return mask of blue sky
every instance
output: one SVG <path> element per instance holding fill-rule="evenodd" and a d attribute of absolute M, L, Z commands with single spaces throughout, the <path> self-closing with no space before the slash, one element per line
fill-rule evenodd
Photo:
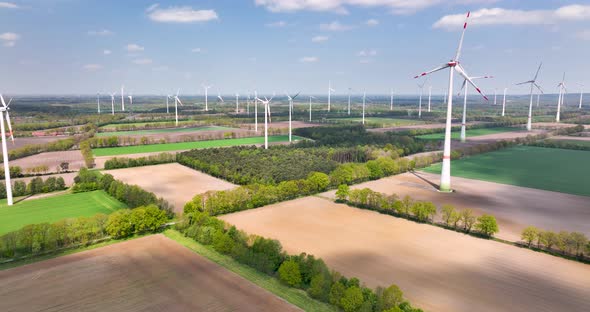
<path fill-rule="evenodd" d="M 540 61 L 545 62 L 539 81 L 549 92 L 554 92 L 564 70 L 571 92 L 580 88 L 575 83 L 584 83 L 590 89 L 589 63 L 590 47 L 590 5 L 581 1 L 533 0 L 448 0 L 242 0 L 174 1 L 68 0 L 0 1 L 0 65 L 2 69 L 0 89 L 5 94 L 83 94 L 116 92 L 123 83 L 134 94 L 164 94 L 180 88 L 183 94 L 203 94 L 202 83 L 214 85 L 210 92 L 228 94 L 253 92 L 284 92 L 325 93 L 329 79 L 337 93 L 344 94 L 350 86 L 357 92 L 387 94 L 392 87 L 397 93 L 416 94 L 418 90 L 413 76 L 445 62 L 454 55 L 464 14 L 468 10 L 474 12 L 466 34 L 462 62 L 470 75 L 494 75 L 496 79 L 479 82 L 486 93 L 492 94 L 494 88 L 510 87 L 510 93 L 527 93 L 526 87 L 514 87 L 514 83 L 530 79 Z M 447 73 L 441 72 L 434 75 L 427 85 L 433 85 L 433 93 L 442 93 L 446 89 Z"/>

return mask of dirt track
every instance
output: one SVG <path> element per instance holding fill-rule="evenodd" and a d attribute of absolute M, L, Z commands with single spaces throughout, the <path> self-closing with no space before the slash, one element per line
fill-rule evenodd
<path fill-rule="evenodd" d="M 289 253 L 306 252 L 323 258 L 330 267 L 348 276 L 356 276 L 370 287 L 395 283 L 401 288 L 412 303 L 428 311 L 476 311 L 480 312 L 517 311 L 590 311 L 590 266 L 556 257 L 496 242 L 476 238 L 424 224 L 420 224 L 365 210 L 356 209 L 316 197 L 308 197 L 261 208 L 223 216 L 223 219 L 250 233 L 278 239 Z"/>
<path fill-rule="evenodd" d="M 146 311 L 300 311 L 299 309 L 237 275 L 206 259 L 160 234 L 137 239 L 93 250 L 70 255 L 0 272 L 0 311 Z"/>
<path fill-rule="evenodd" d="M 369 188 L 375 191 L 387 194 L 396 194 L 401 197 L 408 195 L 416 200 L 431 201 L 440 207 L 445 204 L 451 204 L 460 209 L 471 208 L 477 215 L 487 213 L 496 216 L 500 229 L 498 237 L 513 241 L 519 241 L 522 229 L 531 224 L 544 229 L 558 231 L 562 230 L 573 231 L 578 231 L 590 236 L 590 213 L 588 197 L 515 186 L 456 177 L 452 177 L 453 187 L 456 191 L 450 194 L 438 192 L 432 184 L 438 184 L 440 180 L 440 175 L 421 172 L 415 174 L 409 173 L 393 176 L 352 186 L 353 189 Z M 335 198 L 335 190 L 321 195 Z"/>
<path fill-rule="evenodd" d="M 195 195 L 204 193 L 210 190 L 226 190 L 235 188 L 235 185 L 181 165 L 176 163 L 159 165 L 103 171 L 106 173 L 112 174 L 115 178 L 129 184 L 138 185 L 148 191 L 155 193 L 158 197 L 162 197 L 174 206 L 177 213 L 182 213 L 184 204 L 191 200 Z"/>

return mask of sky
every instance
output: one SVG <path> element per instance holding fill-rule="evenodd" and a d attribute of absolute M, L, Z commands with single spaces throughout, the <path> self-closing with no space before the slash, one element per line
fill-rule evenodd
<path fill-rule="evenodd" d="M 569 92 L 578 92 L 580 83 L 590 86 L 590 3 L 583 1 L 531 0 L 221 0 L 128 1 L 113 0 L 0 0 L 0 92 L 10 94 L 87 94 L 119 92 L 121 85 L 134 94 L 167 94 L 180 89 L 181 94 L 203 94 L 202 84 L 212 85 L 209 94 L 243 94 L 261 92 L 325 94 L 330 80 L 337 94 L 346 94 L 351 87 L 353 93 L 386 94 L 393 89 L 396 94 L 417 94 L 418 88 L 414 76 L 450 60 L 455 55 L 466 11 L 472 11 L 460 60 L 470 76 L 493 75 L 493 79 L 476 81 L 486 93 L 493 94 L 495 89 L 509 88 L 511 94 L 528 93 L 527 87 L 513 84 L 531 79 L 539 63 L 544 63 L 538 80 L 547 93 L 555 93 L 564 71 Z M 448 72 L 437 72 L 425 85 L 433 87 L 433 94 L 441 94 L 447 89 Z"/>

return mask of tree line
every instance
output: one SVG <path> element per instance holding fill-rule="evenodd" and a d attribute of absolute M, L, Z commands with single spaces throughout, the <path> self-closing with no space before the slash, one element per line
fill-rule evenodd
<path fill-rule="evenodd" d="M 367 188 L 350 190 L 349 185 L 340 185 L 336 193 L 337 202 L 344 202 L 356 207 L 377 211 L 381 213 L 392 215 L 430 224 L 436 224 L 434 219 L 438 212 L 437 207 L 432 202 L 424 201 L 416 201 L 407 195 L 401 199 L 396 194 L 388 195 L 373 191 Z M 476 217 L 471 209 L 465 209 L 461 211 L 456 211 L 453 205 L 443 205 L 441 213 L 445 228 L 460 230 L 466 233 L 477 234 L 490 237 L 499 232 L 499 228 L 496 220 L 494 216 L 487 214 Z"/>
<path fill-rule="evenodd" d="M 49 193 L 53 192 L 67 189 L 64 179 L 61 177 L 50 177 L 45 180 L 44 181 L 41 177 L 37 177 L 32 179 L 27 183 L 23 181 L 14 181 L 12 184 L 12 191 L 14 197 L 18 197 L 37 194 L 44 193 Z M 6 189 L 6 185 L 4 182 L 0 182 L 0 198 L 3 199 L 7 197 Z"/>
<path fill-rule="evenodd" d="M 105 162 L 105 168 L 106 170 L 126 168 L 154 165 L 176 162 L 176 154 L 170 153 L 160 153 L 160 154 L 143 157 L 135 158 L 117 157 L 110 159 Z"/>
<path fill-rule="evenodd" d="M 535 248 L 551 252 L 559 251 L 563 255 L 574 257 L 581 259 L 587 258 L 590 253 L 590 242 L 586 236 L 580 232 L 573 232 L 561 231 L 557 232 L 540 229 L 534 226 L 528 226 L 521 232 L 521 238 L 526 244 L 527 248 Z"/>
<path fill-rule="evenodd" d="M 125 209 L 119 210 L 109 215 L 100 214 L 90 217 L 82 217 L 66 219 L 56 222 L 27 225 L 20 229 L 0 236 L 0 259 L 13 259 L 55 251 L 62 249 L 91 244 L 95 241 L 110 237 L 115 238 L 124 238 L 139 233 L 156 232 L 167 222 L 168 218 L 165 212 L 153 204 L 132 209 Z"/>
<path fill-rule="evenodd" d="M 363 311 L 370 312 L 396 312 L 400 311 L 409 312 L 418 312 L 422 310 L 412 307 L 410 303 L 404 299 L 402 291 L 395 284 L 386 288 L 378 287 L 375 291 L 363 286 L 357 278 L 347 278 L 338 273 L 329 269 L 324 261 L 313 256 L 303 253 L 299 255 L 289 255 L 284 252 L 280 242 L 254 235 L 250 235 L 231 226 L 205 212 L 192 211 L 184 214 L 182 220 L 176 224 L 176 229 L 188 237 L 197 241 L 202 244 L 210 246 L 216 251 L 229 256 L 237 261 L 278 279 L 287 286 L 301 289 L 305 291 L 313 298 L 330 304 L 339 309 L 349 312 Z"/>

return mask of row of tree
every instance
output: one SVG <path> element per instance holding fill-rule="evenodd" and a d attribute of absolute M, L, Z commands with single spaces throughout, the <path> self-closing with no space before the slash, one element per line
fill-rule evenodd
<path fill-rule="evenodd" d="M 577 150 L 590 151 L 590 141 L 580 141 L 576 142 L 573 138 L 572 140 L 562 141 L 564 140 L 549 140 L 537 141 L 530 144 L 529 145 L 533 146 L 549 148 L 568 149 L 573 150 Z"/>
<path fill-rule="evenodd" d="M 126 168 L 154 165 L 176 162 L 176 154 L 168 153 L 160 153 L 160 154 L 143 157 L 135 158 L 117 157 L 110 159 L 105 162 L 105 168 L 106 170 Z"/>
<path fill-rule="evenodd" d="M 563 231 L 557 232 L 540 229 L 534 226 L 529 226 L 522 231 L 521 238 L 529 248 L 535 247 L 541 249 L 553 252 L 557 250 L 562 254 L 582 258 L 590 256 L 590 242 L 584 233 Z"/>
<path fill-rule="evenodd" d="M 56 191 L 64 190 L 67 188 L 64 179 L 61 177 L 50 177 L 45 180 L 44 181 L 41 177 L 37 177 L 32 179 L 27 183 L 23 181 L 14 181 L 12 184 L 12 188 L 13 196 L 17 197 L 37 194 L 44 193 L 48 193 Z M 0 198 L 5 199 L 7 196 L 6 189 L 6 185 L 4 182 L 0 182 Z"/>
<path fill-rule="evenodd" d="M 242 231 L 237 230 L 234 226 L 228 226 L 222 221 L 203 212 L 194 211 L 184 215 L 182 220 L 175 227 L 186 236 L 206 245 L 212 246 L 216 251 L 230 256 L 239 262 L 250 266 L 261 272 L 277 278 L 288 286 L 305 290 L 311 297 L 330 304 L 347 312 L 361 311 L 366 312 L 396 311 L 417 312 L 422 310 L 414 308 L 404 299 L 402 291 L 395 285 L 385 288 L 370 289 L 361 285 L 359 280 L 355 278 L 346 278 L 336 272 L 330 270 L 322 260 L 306 254 L 294 255 L 287 255 L 282 249 L 280 242 L 253 235 L 249 235 Z"/>
<path fill-rule="evenodd" d="M 76 139 L 72 138 L 68 138 L 42 144 L 32 144 L 23 146 L 9 151 L 9 159 L 13 160 L 45 152 L 60 151 L 64 151 L 72 149 L 77 143 Z"/>
<path fill-rule="evenodd" d="M 162 144 L 181 142 L 190 142 L 212 140 L 218 140 L 232 138 L 241 138 L 259 136 L 258 134 L 250 132 L 238 132 L 230 131 L 228 132 L 210 132 L 186 134 L 180 135 L 174 134 L 169 137 L 164 133 L 162 133 L 157 136 L 144 136 L 138 137 L 137 134 L 129 133 L 129 135 L 107 136 L 97 136 L 90 139 L 89 141 L 91 148 L 102 148 L 109 147 L 130 146 Z"/>
<path fill-rule="evenodd" d="M 339 186 L 336 195 L 337 201 L 341 202 L 345 202 L 356 207 L 368 209 L 425 223 L 435 224 L 435 217 L 439 213 L 436 205 L 431 202 L 423 201 L 416 201 L 407 195 L 401 199 L 396 194 L 386 195 L 367 188 L 350 190 L 348 186 L 343 184 Z M 476 217 L 471 209 L 465 209 L 461 211 L 456 211 L 453 205 L 443 205 L 440 213 L 446 227 L 461 230 L 467 233 L 472 233 L 474 229 L 479 234 L 490 237 L 499 232 L 499 228 L 496 220 L 494 216 L 486 214 Z"/>
<path fill-rule="evenodd" d="M 158 231 L 168 220 L 166 213 L 153 204 L 145 207 L 139 207 L 131 210 L 127 209 L 118 210 L 110 215 L 100 214 L 90 217 L 83 217 L 66 219 L 53 223 L 34 224 L 25 226 L 19 230 L 0 236 L 0 259 L 11 259 L 54 251 L 66 248 L 90 244 L 94 241 L 107 237 L 122 238 L 138 233 L 153 232 Z"/>

